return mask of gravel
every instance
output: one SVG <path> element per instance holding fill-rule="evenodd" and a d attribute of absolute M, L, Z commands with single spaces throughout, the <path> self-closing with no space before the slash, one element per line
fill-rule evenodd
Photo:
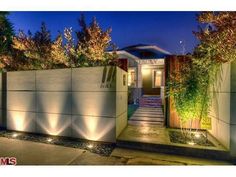
<path fill-rule="evenodd" d="M 30 141 L 48 144 L 60 145 L 62 146 L 76 148 L 87 150 L 93 153 L 95 153 L 104 156 L 110 156 L 110 155 L 115 147 L 116 146 L 115 143 L 106 143 L 79 139 L 75 138 L 71 138 L 54 136 L 50 136 L 39 134 L 28 133 L 18 132 L 6 130 L 0 130 L 0 137 L 4 137 L 12 139 L 16 139 Z"/>
<path fill-rule="evenodd" d="M 169 134 L 170 140 L 172 143 L 189 144 L 190 142 L 196 144 L 196 145 L 205 146 L 215 146 L 212 142 L 208 140 L 206 134 L 202 132 L 198 132 L 199 136 L 200 137 L 196 137 L 195 134 L 197 133 L 193 132 L 188 132 L 188 136 L 184 136 L 182 132 L 176 131 L 169 131 Z"/>

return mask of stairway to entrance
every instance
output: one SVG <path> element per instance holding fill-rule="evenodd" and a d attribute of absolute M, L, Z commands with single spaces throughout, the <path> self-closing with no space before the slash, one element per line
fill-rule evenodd
<path fill-rule="evenodd" d="M 162 104 L 162 100 L 160 96 L 153 96 L 145 95 L 141 97 L 139 101 L 139 106 L 141 107 L 156 108 L 161 108 Z"/>
<path fill-rule="evenodd" d="M 155 125 L 164 126 L 164 116 L 162 108 L 162 101 L 160 97 L 158 96 L 144 96 L 140 99 L 139 106 L 139 107 L 134 113 L 128 121 L 130 125 Z"/>

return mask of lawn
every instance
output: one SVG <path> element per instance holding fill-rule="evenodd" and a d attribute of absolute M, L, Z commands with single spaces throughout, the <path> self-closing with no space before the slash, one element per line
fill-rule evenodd
<path fill-rule="evenodd" d="M 138 105 L 130 104 L 128 106 L 128 119 L 131 117 L 138 107 Z"/>

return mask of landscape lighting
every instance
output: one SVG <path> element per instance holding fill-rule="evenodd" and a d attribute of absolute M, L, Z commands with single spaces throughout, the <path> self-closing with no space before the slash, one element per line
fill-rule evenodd
<path fill-rule="evenodd" d="M 87 146 L 90 150 L 91 148 L 92 150 L 93 146 L 92 144 L 88 144 Z"/>
<path fill-rule="evenodd" d="M 15 133 L 11 136 L 14 138 L 16 138 L 18 135 L 19 134 Z"/>
<path fill-rule="evenodd" d="M 188 144 L 193 146 L 194 145 L 196 144 L 193 142 L 188 142 Z"/>
<path fill-rule="evenodd" d="M 52 142 L 53 139 L 52 138 L 48 138 L 47 141 L 48 142 Z"/>

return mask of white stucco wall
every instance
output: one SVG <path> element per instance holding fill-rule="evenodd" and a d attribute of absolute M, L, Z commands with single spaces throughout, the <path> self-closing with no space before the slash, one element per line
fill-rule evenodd
<path fill-rule="evenodd" d="M 222 65 L 221 70 L 218 74 L 216 81 L 217 81 L 214 85 L 214 86 L 211 90 L 212 97 L 211 110 L 209 114 L 211 118 L 212 126 L 212 130 L 211 128 L 210 133 L 216 137 L 225 147 L 229 149 L 230 147 L 230 89 L 231 85 L 230 87 L 231 80 L 230 82 L 231 65 L 229 64 L 226 64 Z"/>
<path fill-rule="evenodd" d="M 3 122 L 3 117 L 2 112 L 3 114 L 2 109 L 2 95 L 3 91 L 2 86 L 2 73 L 0 73 L 0 128 L 3 127 L 4 127 Z"/>
<path fill-rule="evenodd" d="M 217 82 L 215 83 L 211 93 L 213 96 L 212 104 L 210 113 L 209 114 L 211 118 L 212 122 L 212 128 L 209 132 L 219 140 L 226 148 L 230 150 L 231 155 L 236 157 L 236 62 L 234 62 L 230 64 L 223 64 L 219 73 L 217 77 Z"/>
<path fill-rule="evenodd" d="M 7 129 L 29 132 L 72 137 L 98 141 L 115 142 L 117 137 L 127 124 L 127 73 L 117 67 L 93 67 L 89 68 L 82 68 L 64 69 L 37 71 L 30 71 L 8 72 L 7 75 Z"/>

